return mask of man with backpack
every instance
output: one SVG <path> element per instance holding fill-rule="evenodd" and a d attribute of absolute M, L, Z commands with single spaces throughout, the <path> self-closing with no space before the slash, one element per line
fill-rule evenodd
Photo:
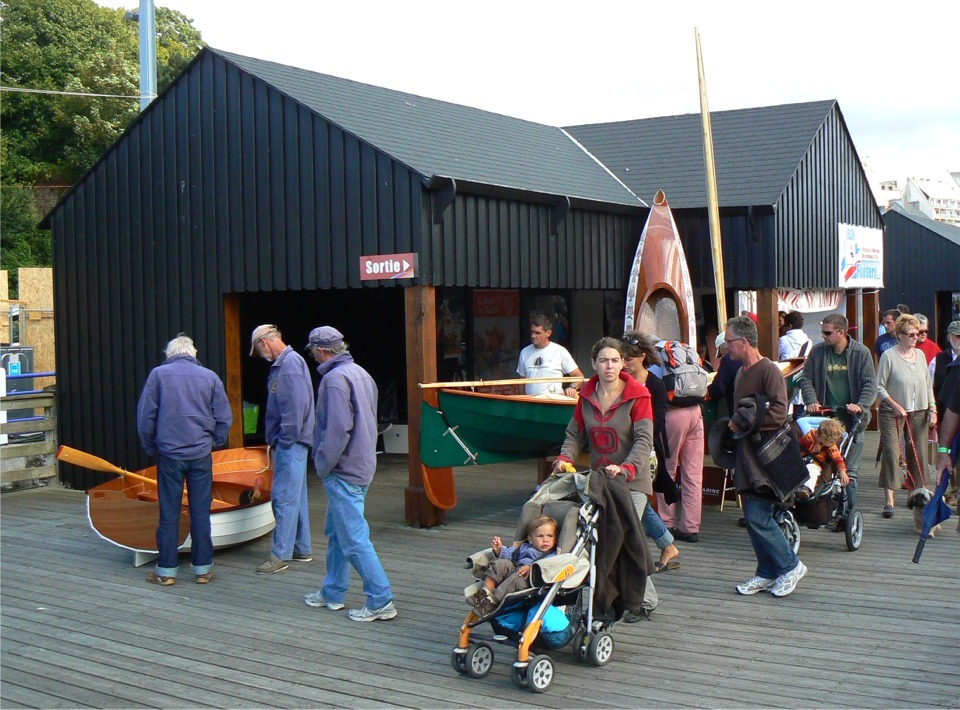
<path fill-rule="evenodd" d="M 657 494 L 657 509 L 663 521 L 677 540 L 692 543 L 698 543 L 702 509 L 702 488 L 704 453 L 704 424 L 700 404 L 705 400 L 707 385 L 707 374 L 695 349 L 687 344 L 668 340 L 657 343 L 662 362 L 662 378 L 667 393 L 666 432 L 669 449 L 666 462 L 667 471 L 678 484 L 680 491 L 680 504 L 668 504 L 662 494 Z"/>

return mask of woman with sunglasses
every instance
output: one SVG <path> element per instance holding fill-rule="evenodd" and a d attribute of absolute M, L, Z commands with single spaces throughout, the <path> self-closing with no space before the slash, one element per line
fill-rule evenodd
<path fill-rule="evenodd" d="M 898 469 L 900 450 L 899 435 L 904 430 L 905 441 L 904 450 L 908 470 L 907 482 L 910 489 L 924 485 L 923 473 L 926 469 L 925 449 L 930 427 L 936 424 L 936 406 L 926 360 L 923 353 L 915 347 L 920 328 L 919 321 L 913 315 L 905 314 L 897 318 L 894 330 L 898 345 L 884 352 L 880 359 L 877 373 L 881 448 L 881 467 L 879 485 L 886 490 L 883 518 L 892 518 L 894 514 L 894 491 L 899 488 Z"/>
<path fill-rule="evenodd" d="M 941 349 L 934 339 L 929 336 L 929 320 L 925 315 L 915 312 L 914 317 L 918 320 L 919 326 L 916 348 L 923 352 L 928 366 L 941 351 Z"/>

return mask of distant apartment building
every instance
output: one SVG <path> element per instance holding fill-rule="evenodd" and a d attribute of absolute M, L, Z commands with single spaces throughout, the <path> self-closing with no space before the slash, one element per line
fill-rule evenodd
<path fill-rule="evenodd" d="M 903 203 L 919 210 L 924 214 L 934 220 L 955 226 L 960 226 L 960 185 L 951 173 L 945 173 L 942 178 L 927 178 L 915 177 L 907 178 L 903 191 Z"/>

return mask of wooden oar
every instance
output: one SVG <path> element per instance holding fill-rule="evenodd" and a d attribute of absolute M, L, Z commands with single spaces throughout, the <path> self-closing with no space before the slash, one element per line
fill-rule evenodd
<path fill-rule="evenodd" d="M 130 472 L 115 465 L 101 458 L 62 444 L 55 455 L 57 459 L 71 464 L 98 471 L 113 473 L 124 478 L 128 477 L 149 485 L 156 487 L 157 481 L 136 473 Z M 233 507 L 229 502 L 213 496 L 213 506 L 219 508 L 228 507 Z"/>
<path fill-rule="evenodd" d="M 460 381 L 452 382 L 428 383 L 419 383 L 419 387 L 423 389 L 480 387 L 489 386 L 521 385 L 537 383 L 550 382 L 577 383 L 584 382 L 589 378 L 583 377 L 547 377 L 543 378 L 521 378 L 494 380 Z"/>

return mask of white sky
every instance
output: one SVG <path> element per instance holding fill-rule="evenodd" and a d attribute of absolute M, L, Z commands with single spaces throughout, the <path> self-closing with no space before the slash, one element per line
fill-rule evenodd
<path fill-rule="evenodd" d="M 154 0 L 188 16 L 211 47 L 556 126 L 700 112 L 694 27 L 699 30 L 711 111 L 837 98 L 861 159 L 883 180 L 960 170 L 960 75 L 955 52 L 960 3 L 919 0 L 909 3 L 880 0 L 808 0 L 804 2 L 693 0 L 643 1 L 571 0 L 448 0 L 444 2 L 340 0 Z M 139 0 L 98 0 L 102 5 L 135 7 Z"/>

